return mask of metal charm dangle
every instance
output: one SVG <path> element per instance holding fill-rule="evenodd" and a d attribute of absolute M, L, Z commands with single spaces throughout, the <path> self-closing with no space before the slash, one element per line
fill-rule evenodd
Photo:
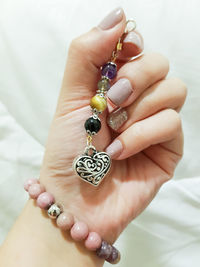
<path fill-rule="evenodd" d="M 108 172 L 110 168 L 111 164 L 111 160 L 108 154 L 104 152 L 98 152 L 95 148 L 95 147 L 91 145 L 85 148 L 84 154 L 75 159 L 74 163 L 74 167 L 78 175 L 85 181 L 95 186 L 98 186 Z M 91 150 L 93 151 L 91 155 L 90 156 L 88 152 Z"/>
<path fill-rule="evenodd" d="M 124 32 L 117 42 L 115 50 L 112 52 L 111 59 L 100 68 L 101 72 L 101 78 L 97 86 L 98 88 L 95 96 L 93 96 L 90 102 L 91 110 L 93 115 L 88 118 L 85 122 L 85 128 L 87 135 L 87 145 L 85 149 L 83 154 L 75 158 L 73 162 L 73 167 L 75 171 L 82 180 L 87 182 L 95 186 L 99 185 L 109 171 L 111 164 L 111 159 L 109 155 L 105 152 L 97 151 L 95 147 L 92 144 L 92 136 L 97 134 L 101 128 L 101 121 L 99 116 L 107 107 L 107 102 L 106 93 L 109 89 L 111 80 L 116 77 L 117 71 L 117 66 L 115 62 L 118 56 L 120 50 L 122 50 L 122 45 L 125 34 L 135 29 L 136 25 L 135 20 L 127 20 L 125 30 Z"/>

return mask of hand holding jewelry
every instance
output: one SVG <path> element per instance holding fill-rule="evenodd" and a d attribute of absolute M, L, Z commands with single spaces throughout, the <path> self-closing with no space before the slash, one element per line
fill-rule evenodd
<path fill-rule="evenodd" d="M 72 215 L 75 221 L 87 223 L 82 234 L 86 236 L 87 230 L 99 234 L 101 239 L 112 245 L 120 234 L 131 221 L 146 208 L 162 184 L 170 179 L 182 154 L 183 145 L 181 124 L 178 114 L 183 104 L 186 95 L 183 83 L 177 79 L 165 79 L 168 72 L 168 60 L 160 54 L 152 53 L 139 56 L 143 48 L 142 39 L 139 33 L 134 31 L 124 34 L 126 27 L 125 15 L 122 9 L 118 8 L 111 13 L 98 27 L 94 27 L 91 31 L 73 40 L 70 45 L 64 77 L 56 111 L 49 133 L 44 159 L 40 174 L 40 184 L 45 186 L 46 193 L 37 186 L 30 189 L 30 195 L 36 198 L 36 193 L 40 192 L 42 196 L 41 203 L 49 203 L 53 200 L 47 193 L 54 197 L 54 201 L 62 204 L 64 215 L 60 214 L 59 225 L 66 219 L 65 212 Z M 50 211 L 51 216 L 57 216 L 59 209 L 53 205 Z M 119 62 L 119 60 L 128 57 L 138 56 L 135 60 Z M 72 220 L 68 216 L 69 223 L 62 226 L 68 228 Z M 107 105 L 112 106 L 111 110 L 106 109 Z M 80 239 L 75 233 L 74 238 Z"/>

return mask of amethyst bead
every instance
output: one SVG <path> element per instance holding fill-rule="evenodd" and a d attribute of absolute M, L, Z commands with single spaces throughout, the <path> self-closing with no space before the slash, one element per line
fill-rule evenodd
<path fill-rule="evenodd" d="M 105 241 L 103 240 L 100 247 L 96 250 L 96 253 L 98 257 L 105 259 L 109 258 L 110 254 L 111 256 L 112 250 L 112 246 Z"/>
<path fill-rule="evenodd" d="M 117 72 L 117 66 L 116 64 L 112 62 L 110 62 L 106 63 L 106 64 L 102 66 L 101 72 L 102 76 L 105 76 L 109 78 L 109 79 L 113 79 L 116 76 Z"/>
<path fill-rule="evenodd" d="M 114 263 L 118 263 L 120 259 L 120 254 L 118 250 L 113 246 L 112 247 L 112 251 L 110 255 L 106 260 L 107 262 Z"/>

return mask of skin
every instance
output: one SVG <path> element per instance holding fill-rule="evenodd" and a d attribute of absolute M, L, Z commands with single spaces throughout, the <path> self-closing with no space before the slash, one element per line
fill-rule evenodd
<path fill-rule="evenodd" d="M 86 145 L 86 135 L 84 127 L 84 122 L 91 114 L 89 103 L 91 98 L 95 93 L 97 83 L 100 77 L 99 67 L 109 60 L 112 51 L 118 39 L 124 31 L 125 19 L 124 13 L 122 19 L 114 28 L 106 30 L 95 27 L 85 34 L 73 40 L 70 46 L 61 90 L 56 111 L 49 132 L 45 154 L 40 174 L 40 182 L 45 185 L 47 191 L 52 193 L 57 201 L 61 203 L 66 211 L 72 212 L 76 220 L 87 222 L 90 231 L 96 231 L 108 242 L 113 243 L 129 223 L 146 208 L 162 185 L 173 177 L 174 171 L 183 153 L 183 136 L 179 112 L 184 103 L 187 92 L 185 84 L 177 78 L 166 79 L 169 68 L 168 60 L 161 55 L 156 53 L 145 54 L 134 60 L 127 63 L 118 62 L 119 70 L 115 81 L 121 78 L 128 78 L 134 89 L 133 94 L 121 105 L 127 110 L 129 119 L 122 127 L 115 132 L 107 126 L 106 119 L 109 110 L 101 113 L 102 129 L 93 139 L 93 144 L 97 150 L 104 151 L 109 144 L 115 139 L 119 139 L 123 145 L 123 152 L 112 159 L 112 166 L 109 173 L 98 187 L 94 187 L 84 182 L 77 176 L 72 168 L 72 163 L 75 157 L 83 153 Z M 21 266 L 37 266 L 50 266 L 56 263 L 56 266 L 103 266 L 103 261 L 98 259 L 92 252 L 88 252 L 81 243 L 74 244 L 68 233 L 61 234 L 57 228 L 47 220 L 46 215 L 34 206 L 33 200 L 29 200 L 17 221 L 8 236 L 0 252 L 0 258 L 3 265 L 9 267 L 14 265 L 15 260 L 20 258 Z M 137 55 L 141 50 L 131 46 L 132 56 Z M 29 257 L 22 257 L 20 253 L 23 249 L 27 252 Z M 34 238 L 31 233 L 36 227 L 38 233 Z M 24 229 L 21 225 L 29 225 L 31 220 L 30 227 Z M 27 246 L 28 241 L 31 237 L 32 242 Z M 12 259 L 8 259 L 8 255 L 13 255 Z M 14 246 L 18 241 L 18 247 Z M 34 260 L 29 262 L 30 257 Z"/>

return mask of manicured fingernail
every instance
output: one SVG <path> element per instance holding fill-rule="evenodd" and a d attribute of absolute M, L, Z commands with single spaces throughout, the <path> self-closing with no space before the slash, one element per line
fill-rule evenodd
<path fill-rule="evenodd" d="M 121 7 L 119 7 L 117 8 L 112 11 L 102 20 L 98 26 L 103 30 L 107 30 L 115 26 L 116 25 L 122 20 L 124 11 L 123 10 Z"/>
<path fill-rule="evenodd" d="M 118 130 L 124 123 L 126 120 L 127 122 L 128 116 L 126 110 L 122 108 L 120 108 L 111 113 L 109 115 L 107 118 L 107 122 L 110 127 L 114 130 Z"/>
<path fill-rule="evenodd" d="M 106 154 L 107 152 L 110 156 L 112 158 L 116 157 L 121 154 L 121 153 L 123 149 L 123 148 L 122 144 L 120 140 L 117 139 L 113 141 L 106 149 Z"/>
<path fill-rule="evenodd" d="M 135 32 L 134 31 L 130 31 L 124 39 L 123 42 L 126 43 L 132 43 L 138 47 L 139 47 L 142 51 L 144 47 L 143 45 L 143 41 L 141 36 Z"/>
<path fill-rule="evenodd" d="M 119 80 L 108 90 L 107 95 L 112 102 L 116 105 L 118 106 L 124 102 L 130 95 L 133 92 L 131 84 L 129 80 L 125 78 L 123 78 Z"/>

